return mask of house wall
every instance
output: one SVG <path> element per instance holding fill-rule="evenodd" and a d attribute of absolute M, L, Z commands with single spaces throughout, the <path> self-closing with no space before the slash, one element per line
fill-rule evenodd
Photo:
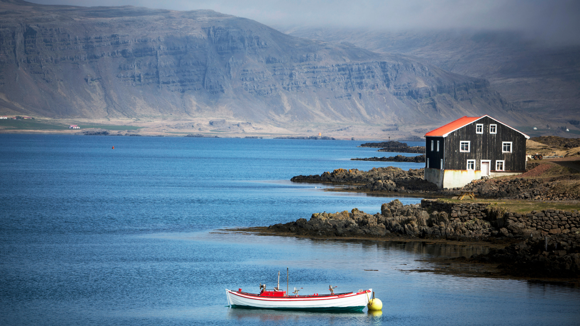
<path fill-rule="evenodd" d="M 442 137 L 426 137 L 426 159 L 429 158 L 429 168 L 441 169 L 441 159 L 443 159 L 445 154 L 444 151 L 445 147 L 444 145 L 445 139 Z M 437 151 L 437 141 L 440 141 L 440 146 L 439 151 Z M 434 143 L 433 151 L 431 151 L 431 141 L 435 142 Z M 428 166 L 426 161 L 425 165 Z"/>
<path fill-rule="evenodd" d="M 481 177 L 481 170 L 451 170 L 445 169 L 443 175 L 443 180 L 442 187 L 447 189 L 454 188 L 459 188 L 464 186 L 468 184 L 473 180 L 480 179 Z"/>
<path fill-rule="evenodd" d="M 443 184 L 443 171 L 445 170 L 441 170 L 437 168 L 426 168 L 424 174 L 424 179 L 435 184 L 437 187 L 442 188 Z"/>
<path fill-rule="evenodd" d="M 525 171 L 525 160 L 526 138 L 520 133 L 488 117 L 484 117 L 453 132 L 445 138 L 445 169 L 460 170 L 467 170 L 467 160 L 472 159 L 476 160 L 475 170 L 481 170 L 481 160 L 491 160 L 491 172 L 496 171 L 496 160 L 504 160 L 504 171 Z M 512 153 L 502 153 L 502 142 L 507 141 L 512 142 Z M 460 152 L 460 141 L 470 141 L 470 151 L 467 153 Z M 491 135 L 489 131 L 490 124 L 497 124 L 497 133 Z M 483 124 L 483 134 L 476 134 L 476 124 Z"/>
<path fill-rule="evenodd" d="M 448 189 L 453 188 L 459 188 L 464 186 L 468 184 L 473 180 L 481 178 L 481 171 L 477 170 L 476 171 L 460 170 L 443 170 L 435 168 L 425 169 L 425 180 L 429 181 L 435 184 L 440 188 L 444 188 Z"/>

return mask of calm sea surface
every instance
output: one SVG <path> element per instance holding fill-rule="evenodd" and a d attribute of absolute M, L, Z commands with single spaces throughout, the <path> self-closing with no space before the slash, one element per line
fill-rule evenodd
<path fill-rule="evenodd" d="M 223 228 L 267 225 L 309 217 L 314 212 L 333 212 L 357 208 L 370 213 L 379 212 L 381 204 L 393 199 L 323 191 L 320 185 L 291 184 L 288 180 L 296 174 L 318 174 L 338 168 L 355 168 L 366 170 L 386 163 L 350 161 L 353 157 L 380 156 L 374 149 L 356 148 L 362 142 L 287 140 L 65 136 L 48 135 L 0 135 L 0 325 L 148 325 L 249 324 L 303 325 L 322 324 L 345 325 L 370 324 L 412 325 L 580 325 L 580 290 L 571 288 L 518 281 L 460 277 L 404 271 L 424 267 L 426 263 L 417 261 L 428 257 L 463 255 L 485 250 L 479 247 L 419 244 L 331 241 L 256 236 L 215 231 Z M 275 286 L 277 272 L 281 271 L 283 284 L 287 266 L 290 270 L 290 287 L 304 287 L 301 293 L 326 292 L 329 284 L 337 285 L 340 292 L 372 287 L 385 306 L 382 315 L 301 313 L 230 309 L 226 305 L 225 288 L 257 292 L 259 283 Z M 393 163 L 401 168 L 420 168 L 423 164 Z M 417 203 L 420 199 L 402 198 L 403 203 Z"/>

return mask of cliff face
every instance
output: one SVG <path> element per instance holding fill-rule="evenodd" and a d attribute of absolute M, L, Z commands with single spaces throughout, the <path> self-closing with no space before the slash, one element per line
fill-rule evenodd
<path fill-rule="evenodd" d="M 506 101 L 528 112 L 549 120 L 558 119 L 562 121 L 577 120 L 580 106 L 580 44 L 552 44 L 537 40 L 521 33 L 506 31 L 412 31 L 396 31 L 347 28 L 320 28 L 296 27 L 288 30 L 289 34 L 298 37 L 331 42 L 350 42 L 359 47 L 378 53 L 398 53 L 404 55 L 409 55 L 448 71 L 463 75 L 490 80 L 492 90 L 497 90 Z M 575 124 L 567 124 L 568 129 L 578 130 Z"/>
<path fill-rule="evenodd" d="M 16 0 L 0 1 L 0 114 L 25 114 L 58 118 L 164 117 L 168 116 L 230 118 L 276 124 L 299 122 L 428 123 L 446 122 L 459 116 L 488 114 L 509 121 L 518 120 L 511 107 L 491 88 L 486 80 L 457 75 L 404 56 L 378 54 L 347 44 L 334 44 L 292 37 L 253 21 L 209 11 L 181 12 L 130 7 L 98 7 L 42 6 Z"/>

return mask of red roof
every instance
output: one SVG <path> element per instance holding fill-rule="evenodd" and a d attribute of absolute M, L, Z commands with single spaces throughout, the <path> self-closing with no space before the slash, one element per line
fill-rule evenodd
<path fill-rule="evenodd" d="M 465 116 L 429 132 L 424 136 L 436 136 L 445 137 L 450 133 L 481 118 L 483 117 L 469 117 Z"/>
<path fill-rule="evenodd" d="M 527 140 L 531 137 L 514 128 L 502 122 L 487 115 L 477 117 L 469 117 L 465 116 L 449 123 L 445 125 L 431 131 L 425 134 L 425 136 L 444 137 L 448 136 L 452 132 L 461 128 L 482 118 L 487 117 L 512 129 L 524 135 Z"/>

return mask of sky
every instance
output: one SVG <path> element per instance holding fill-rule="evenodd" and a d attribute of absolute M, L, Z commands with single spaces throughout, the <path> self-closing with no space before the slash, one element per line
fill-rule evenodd
<path fill-rule="evenodd" d="M 226 14 L 252 19 L 264 24 L 277 27 L 305 26 L 320 27 L 346 27 L 386 29 L 390 30 L 459 29 L 499 30 L 522 31 L 544 39 L 565 40 L 580 44 L 580 0 L 414 0 L 233 0 L 66 0 L 27 0 L 34 3 L 47 4 L 60 4 L 84 6 L 113 6 L 128 5 L 162 9 L 183 10 L 211 9 Z"/>

